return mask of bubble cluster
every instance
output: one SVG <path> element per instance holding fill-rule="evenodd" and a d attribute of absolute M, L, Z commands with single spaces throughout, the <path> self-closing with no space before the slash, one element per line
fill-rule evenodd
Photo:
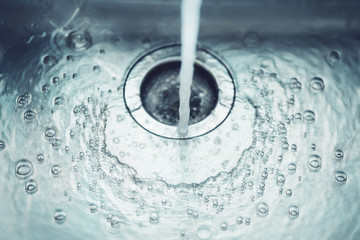
<path fill-rule="evenodd" d="M 44 57 L 43 60 L 43 64 L 48 67 L 52 67 L 52 66 L 56 65 L 57 61 L 58 61 L 56 57 L 48 55 Z"/>
<path fill-rule="evenodd" d="M 301 82 L 297 80 L 299 79 L 295 78 L 292 78 L 290 81 L 290 89 L 292 89 L 292 91 L 297 92 L 301 90 L 302 86 Z"/>
<path fill-rule="evenodd" d="M 19 96 L 18 97 L 16 101 L 17 102 L 17 106 L 21 108 L 25 107 L 31 103 L 32 96 L 31 93 L 25 93 Z"/>
<path fill-rule="evenodd" d="M 34 70 L 20 75 L 26 82 L 9 95 L 10 108 L 0 102 L 4 125 L 0 132 L 0 158 L 10 162 L 10 180 L 17 179 L 21 196 L 32 204 L 48 194 L 47 204 L 58 204 L 50 212 L 50 224 L 57 229 L 78 227 L 76 207 L 84 218 L 96 223 L 106 222 L 106 234 L 121 233 L 125 238 L 138 231 L 140 240 L 157 232 L 163 239 L 236 239 L 244 237 L 258 227 L 271 222 L 280 227 L 300 224 L 312 214 L 305 210 L 314 209 L 309 200 L 319 189 L 315 181 L 321 180 L 327 193 L 338 195 L 340 199 L 355 180 L 350 164 L 356 157 L 339 131 L 346 130 L 341 124 L 354 124 L 340 107 L 353 105 L 350 95 L 348 99 L 337 98 L 335 106 L 328 104 L 329 97 L 345 92 L 340 83 L 349 69 L 341 67 L 352 57 L 333 48 L 321 53 L 319 58 L 298 63 L 293 51 L 286 53 L 288 46 L 280 49 L 281 56 L 275 56 L 276 49 L 270 49 L 257 32 L 247 32 L 242 39 L 242 51 L 251 53 L 252 62 L 241 64 L 233 61 L 236 87 L 235 103 L 228 117 L 219 128 L 208 134 L 184 141 L 165 139 L 151 134 L 138 126 L 124 103 L 124 81 L 113 76 L 126 71 L 126 60 L 132 56 L 134 47 L 122 52 L 120 58 L 116 56 L 118 48 L 112 48 L 110 33 L 104 30 L 106 43 L 98 42 L 100 34 L 94 38 L 85 30 L 68 31 L 71 26 L 81 30 L 80 18 L 58 33 L 66 35 L 48 50 L 44 49 L 36 58 Z M 327 115 L 335 112 L 345 115 L 343 122 L 331 121 Z M 223 54 L 229 60 L 240 57 L 229 47 Z M 316 63 L 318 59 L 322 60 L 315 71 L 301 65 Z M 14 117 L 17 131 L 12 132 L 9 126 Z M 30 141 L 17 141 L 23 133 Z M 126 50 L 128 42 L 124 37 L 124 46 L 116 46 Z M 105 61 L 123 61 L 119 66 Z M 192 182 L 191 176 L 201 176 Z M 350 138 L 352 132 L 344 131 Z M 227 55 L 228 49 L 235 56 Z M 299 208 L 303 209 L 300 219 Z M 202 166 L 196 172 L 196 165 Z M 220 162 L 212 165 L 218 158 Z M 159 165 L 167 166 L 162 170 Z M 68 217 L 75 221 L 67 221 Z"/>

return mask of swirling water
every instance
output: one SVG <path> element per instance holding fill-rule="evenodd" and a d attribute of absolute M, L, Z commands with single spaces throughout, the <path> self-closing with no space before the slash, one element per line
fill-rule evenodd
<path fill-rule="evenodd" d="M 165 139 L 151 134 L 138 126 L 126 111 L 122 91 L 125 71 L 133 59 L 150 46 L 129 39 L 96 41 L 92 39 L 92 31 L 54 31 L 51 35 L 35 36 L 30 43 L 21 43 L 6 52 L 1 62 L 0 87 L 0 160 L 1 238 L 6 239 L 279 239 L 356 239 L 360 237 L 359 210 L 359 133 L 360 95 L 359 40 L 345 37 L 330 39 L 307 36 L 292 38 L 263 38 L 256 32 L 245 33 L 242 38 L 227 42 L 217 39 L 202 39 L 203 43 L 220 54 L 234 72 L 236 88 L 236 100 L 230 115 L 222 125 L 206 135 L 181 142 L 187 144 L 189 160 L 182 162 L 180 141 Z"/>

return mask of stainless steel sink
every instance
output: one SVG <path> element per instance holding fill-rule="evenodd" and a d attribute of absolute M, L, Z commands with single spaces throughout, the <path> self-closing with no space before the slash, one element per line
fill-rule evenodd
<path fill-rule="evenodd" d="M 359 169 L 360 33 L 360 1 L 228 0 L 203 0 L 201 14 L 197 65 L 208 71 L 200 76 L 212 76 L 215 82 L 207 85 L 219 85 L 210 109 L 195 128 L 199 131 L 188 139 L 179 140 L 172 136 L 174 125 L 147 114 L 141 99 L 141 80 L 159 64 L 179 61 L 180 27 L 180 0 L 63 0 L 2 0 L 0 6 L 0 171 L 0 239 L 260 239 L 360 239 L 359 210 Z M 198 95 L 210 92 L 201 88 Z M 168 48 L 176 50 L 157 53 Z"/>

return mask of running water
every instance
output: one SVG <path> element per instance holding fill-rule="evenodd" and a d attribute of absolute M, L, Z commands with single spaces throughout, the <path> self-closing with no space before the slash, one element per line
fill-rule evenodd
<path fill-rule="evenodd" d="M 196 46 L 199 27 L 200 16 L 200 12 L 201 4 L 202 0 L 182 0 L 181 13 L 182 24 L 181 33 L 181 40 L 182 44 L 181 51 L 181 58 L 180 81 L 180 85 L 179 96 L 180 100 L 179 113 L 179 121 L 178 130 L 179 136 L 183 137 L 187 135 L 190 112 L 190 100 L 192 79 L 193 79 L 194 64 L 196 52 Z"/>

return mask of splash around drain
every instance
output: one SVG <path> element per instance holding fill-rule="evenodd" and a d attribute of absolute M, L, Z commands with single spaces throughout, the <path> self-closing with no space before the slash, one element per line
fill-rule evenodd
<path fill-rule="evenodd" d="M 198 69 L 195 74 L 190 105 L 191 109 L 191 116 L 188 134 L 186 137 L 179 137 L 177 132 L 178 104 L 178 83 L 175 75 L 180 63 L 181 49 L 180 44 L 172 44 L 153 49 L 138 58 L 132 65 L 126 75 L 123 94 L 126 107 L 131 116 L 142 128 L 155 135 L 170 139 L 189 139 L 204 135 L 212 131 L 222 124 L 228 116 L 234 104 L 235 94 L 234 79 L 229 69 L 219 57 L 204 48 L 198 47 L 196 55 L 195 69 Z M 173 69 L 167 70 L 163 68 L 176 65 Z M 155 84 L 160 87 L 148 87 Z M 165 97 L 171 94 L 171 98 Z M 152 76 L 150 81 L 148 76 Z"/>

